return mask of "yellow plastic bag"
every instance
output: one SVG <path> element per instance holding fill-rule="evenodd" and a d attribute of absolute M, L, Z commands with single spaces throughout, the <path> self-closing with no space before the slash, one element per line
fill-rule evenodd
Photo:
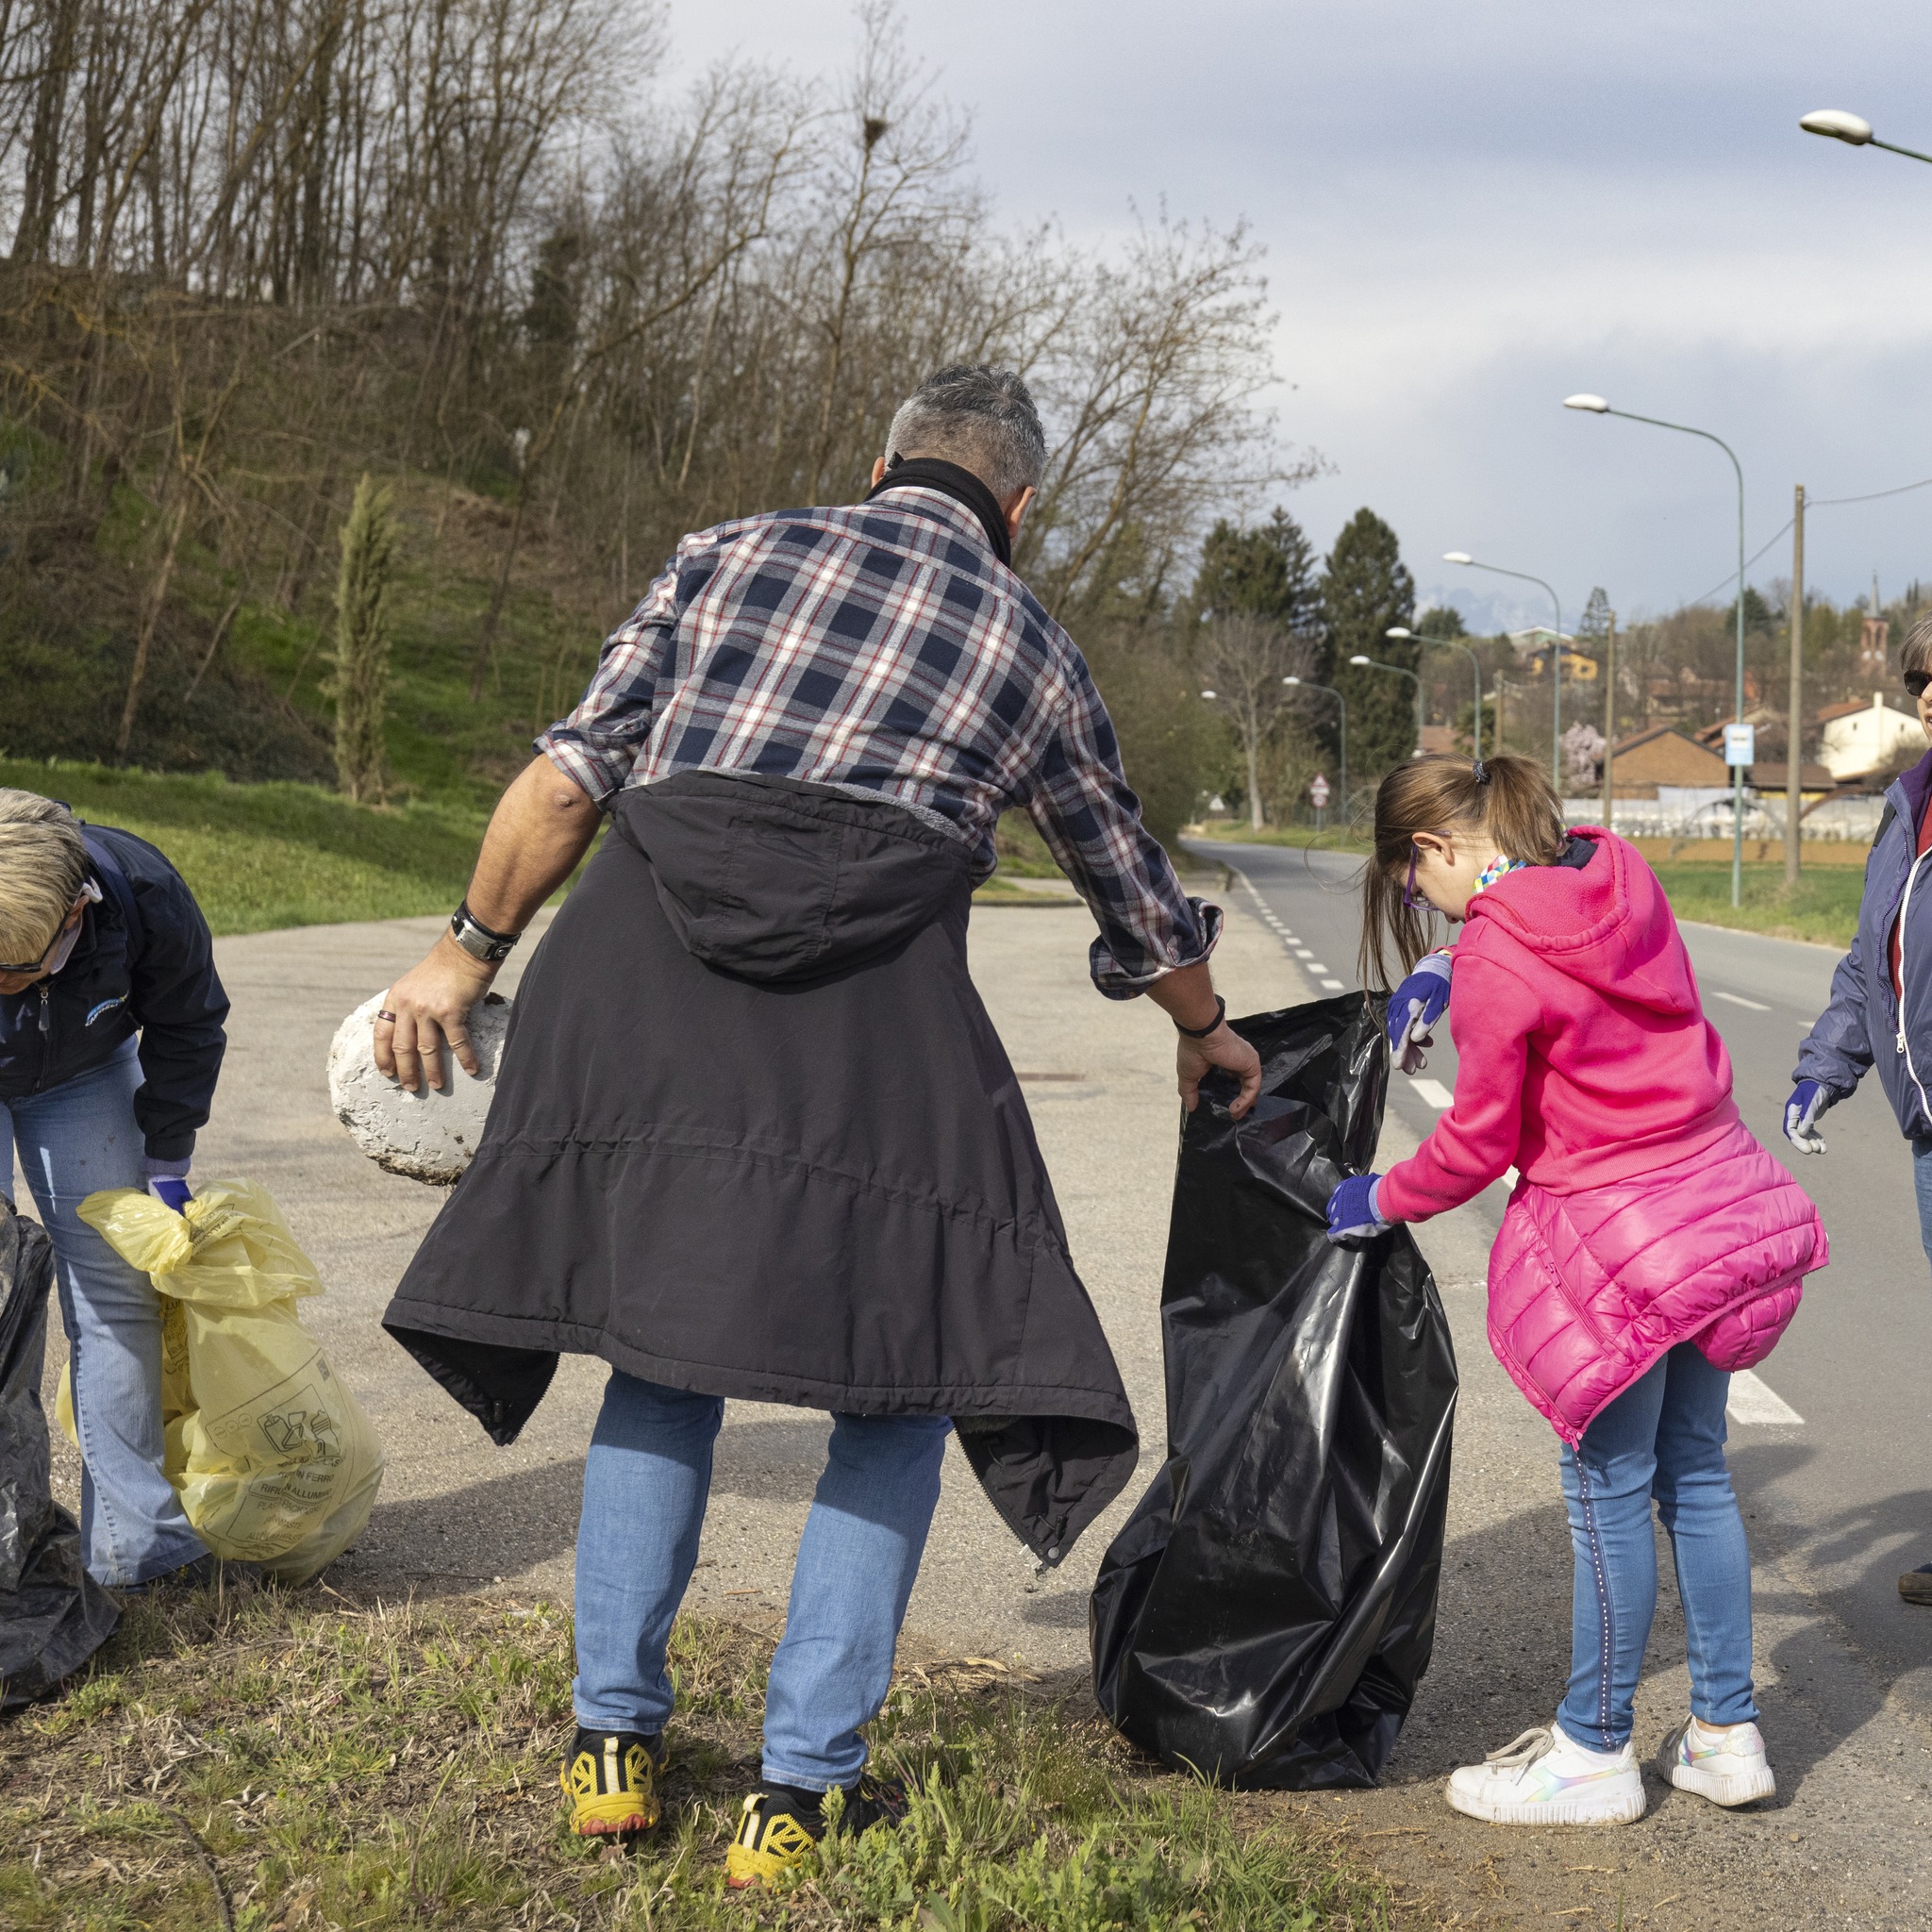
<path fill-rule="evenodd" d="M 208 1183 L 190 1201 L 185 1218 L 140 1190 L 107 1190 L 85 1198 L 77 1211 L 167 1299 L 163 1329 L 164 1468 L 190 1523 L 215 1555 L 253 1562 L 288 1582 L 308 1579 L 353 1541 L 367 1522 L 384 1469 L 382 1450 L 368 1419 L 298 1321 L 295 1299 L 323 1291 L 321 1282 L 264 1188 L 231 1179 Z M 63 1381 L 59 1419 L 73 1435 L 71 1395 Z"/>

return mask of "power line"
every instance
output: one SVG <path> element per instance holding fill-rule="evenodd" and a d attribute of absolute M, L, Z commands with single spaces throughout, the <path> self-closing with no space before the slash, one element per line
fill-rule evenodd
<path fill-rule="evenodd" d="M 1807 509 L 1849 505 L 1879 500 L 1932 487 L 1932 477 L 1915 483 L 1877 491 L 1834 499 L 1807 499 Z M 1746 571 L 1771 550 L 1792 529 L 1796 518 L 1791 518 L 1756 553 L 1744 563 Z M 1737 575 L 1734 571 L 1727 571 L 1724 579 L 1710 590 L 1689 602 L 1692 604 L 1702 604 L 1733 585 Z"/>

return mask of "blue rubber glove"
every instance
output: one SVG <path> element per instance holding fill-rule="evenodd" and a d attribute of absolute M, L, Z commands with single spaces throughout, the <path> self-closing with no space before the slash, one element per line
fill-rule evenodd
<path fill-rule="evenodd" d="M 1788 1141 L 1800 1151 L 1807 1154 L 1821 1154 L 1826 1151 L 1826 1143 L 1816 1130 L 1816 1120 L 1832 1103 L 1832 1096 L 1815 1080 L 1798 1080 L 1784 1108 L 1783 1130 Z"/>
<path fill-rule="evenodd" d="M 178 1214 L 183 1214 L 192 1195 L 187 1177 L 192 1164 L 187 1160 L 161 1160 L 150 1158 L 145 1162 L 146 1188 L 152 1196 Z"/>
<path fill-rule="evenodd" d="M 1346 1178 L 1334 1191 L 1326 1206 L 1328 1241 L 1339 1244 L 1365 1241 L 1387 1231 L 1391 1224 L 1380 1217 L 1375 1197 L 1381 1176 L 1372 1174 Z"/>
<path fill-rule="evenodd" d="M 1445 1010 L 1450 997 L 1452 963 L 1448 954 L 1438 952 L 1425 955 L 1391 995 L 1386 1011 L 1390 1047 L 1401 1071 L 1411 1075 L 1424 1070 L 1426 1062 L 1423 1049 L 1431 1043 L 1433 1028 Z"/>

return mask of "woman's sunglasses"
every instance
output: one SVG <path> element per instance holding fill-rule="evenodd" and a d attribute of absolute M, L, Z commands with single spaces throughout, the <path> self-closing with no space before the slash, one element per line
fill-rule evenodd
<path fill-rule="evenodd" d="M 1403 891 L 1402 903 L 1404 909 L 1413 911 L 1424 910 L 1428 902 L 1416 894 L 1416 877 L 1419 856 L 1419 848 L 1412 843 L 1406 882 Z"/>
<path fill-rule="evenodd" d="M 1908 694 L 1916 701 L 1922 696 L 1932 682 L 1932 673 L 1922 671 L 1905 673 L 1902 680 Z"/>

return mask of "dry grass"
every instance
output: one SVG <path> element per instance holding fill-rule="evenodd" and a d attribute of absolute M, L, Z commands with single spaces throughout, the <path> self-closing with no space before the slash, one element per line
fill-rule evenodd
<path fill-rule="evenodd" d="M 353 1604 L 329 1591 L 133 1602 L 122 1631 L 75 1689 L 0 1724 L 0 1922 L 12 1931 L 351 1932 L 406 1926 L 514 1928 L 937 1927 L 939 1932 L 1091 1932 L 1187 1925 L 1327 1932 L 1394 1924 L 1387 1889 L 1298 1823 L 1261 1823 L 1226 1796 L 1160 1773 L 1120 1742 L 1081 1700 L 1052 1698 L 992 1664 L 970 1660 L 904 1673 L 874 1732 L 877 1758 L 917 1788 L 903 1828 L 827 1840 L 817 1867 L 784 1895 L 725 1893 L 721 1862 L 737 1803 L 755 1779 L 768 1641 L 734 1626 L 685 1618 L 673 1643 L 681 1711 L 672 1729 L 665 1824 L 633 1851 L 599 1850 L 568 1835 L 556 1774 L 569 1736 L 569 1617 L 546 1606 Z"/>

